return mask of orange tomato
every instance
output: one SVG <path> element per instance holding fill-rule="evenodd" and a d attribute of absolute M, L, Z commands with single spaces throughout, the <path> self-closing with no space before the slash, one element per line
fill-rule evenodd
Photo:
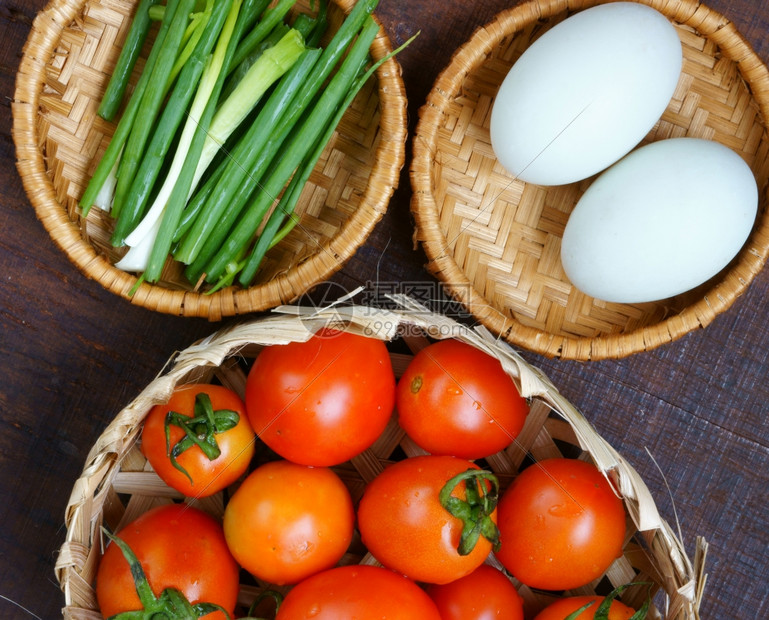
<path fill-rule="evenodd" d="M 481 472 L 478 466 L 469 461 L 450 456 L 430 456 L 408 458 L 390 465 L 368 484 L 359 505 L 358 514 L 359 528 L 363 542 L 375 558 L 384 565 L 417 581 L 441 584 L 456 580 L 470 573 L 483 563 L 492 548 L 493 542 L 481 535 L 476 543 L 465 555 L 458 552 L 463 530 L 463 521 L 449 512 L 441 500 L 441 492 L 446 484 L 456 476 L 469 470 Z M 453 499 L 459 501 L 467 500 L 466 487 L 459 483 L 450 494 Z M 486 517 L 490 526 L 495 530 L 496 511 L 492 509 Z"/>
<path fill-rule="evenodd" d="M 616 558 L 622 554 L 626 528 L 624 506 L 605 477 L 593 464 L 570 458 L 554 458 L 541 461 L 524 469 L 514 480 L 501 499 L 499 505 L 499 526 L 502 544 L 497 557 L 507 570 L 521 582 L 531 587 L 547 590 L 562 590 L 580 587 L 601 576 Z"/>
<path fill-rule="evenodd" d="M 226 506 L 223 525 L 228 546 L 241 566 L 258 578 L 277 585 L 296 583 L 316 573 L 334 566 L 346 552 L 352 539 L 355 515 L 351 497 L 347 488 L 338 476 L 328 468 L 305 466 L 282 460 L 264 464 L 250 474 L 232 496 Z"/>
<path fill-rule="evenodd" d="M 233 615 L 239 589 L 239 568 L 229 551 L 220 524 L 208 514 L 184 504 L 169 504 L 148 511 L 118 532 L 117 536 L 129 546 L 141 564 L 149 584 L 156 597 L 166 588 L 178 589 L 190 603 L 215 603 Z M 113 542 L 108 545 L 100 561 L 96 579 L 96 596 L 102 615 L 106 618 L 125 611 L 142 610 L 142 604 L 137 594 L 129 565 L 120 548 Z M 211 620 L 225 620 L 224 614 L 216 612 L 205 617 Z"/>
<path fill-rule="evenodd" d="M 377 618 L 383 620 L 442 620 L 433 602 L 417 584 L 403 576 L 381 567 L 364 565 L 350 565 L 331 569 L 315 575 L 303 581 L 290 590 L 278 611 L 276 620 L 337 620 Z"/>
<path fill-rule="evenodd" d="M 249 373 L 246 388 L 246 405 L 252 426 L 260 438 L 281 457 L 303 465 L 330 466 L 344 462 L 364 451 L 379 437 L 392 416 L 395 397 L 395 378 L 385 342 L 350 333 L 325 329 L 306 341 L 267 347 L 261 351 Z"/>
<path fill-rule="evenodd" d="M 244 403 L 236 393 L 220 385 L 194 384 L 177 388 L 167 404 L 154 406 L 145 419 L 141 445 L 143 452 L 155 471 L 168 485 L 189 497 L 200 497 L 209 496 L 230 485 L 245 472 L 249 465 L 255 450 L 255 436 L 249 422 Z M 215 442 L 218 454 L 211 459 L 200 447 L 191 442 L 181 424 L 189 425 L 189 430 L 203 443 Z M 209 427 L 201 406 L 201 396 L 209 398 L 215 423 L 227 431 Z M 168 414 L 172 412 L 172 419 L 168 425 L 169 441 L 167 446 L 166 429 Z M 189 446 L 174 457 L 174 451 L 180 444 Z"/>
<path fill-rule="evenodd" d="M 507 447 L 520 433 L 529 410 L 528 403 L 520 394 L 515 384 L 497 359 L 470 345 L 457 340 L 443 340 L 430 345 L 420 351 L 409 364 L 397 385 L 396 402 L 400 425 L 415 442 L 426 451 L 438 455 L 451 455 L 472 460 L 489 456 Z"/>
<path fill-rule="evenodd" d="M 473 572 L 455 581 L 443 585 L 429 584 L 425 590 L 436 604 L 443 620 L 523 620 L 523 600 L 508 577 L 502 572 L 487 564 L 482 564 Z"/>
<path fill-rule="evenodd" d="M 577 620 L 593 620 L 595 612 L 605 597 L 597 596 L 576 596 L 557 600 L 549 605 L 535 616 L 534 620 L 562 620 L 587 604 L 592 603 L 587 609 L 577 616 Z M 613 600 L 606 620 L 629 620 L 636 611 L 617 600 Z"/>

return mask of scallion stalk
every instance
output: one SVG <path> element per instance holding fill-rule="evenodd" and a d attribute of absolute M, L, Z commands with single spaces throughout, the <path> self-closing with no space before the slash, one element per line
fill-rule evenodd
<path fill-rule="evenodd" d="M 266 50 L 275 45 L 289 31 L 290 27 L 286 24 L 281 22 L 272 31 L 256 48 L 249 57 L 242 62 L 235 70 L 230 72 L 226 82 L 221 96 L 225 99 L 229 97 L 237 86 L 242 80 L 255 62 Z"/>
<path fill-rule="evenodd" d="M 242 33 L 238 38 L 239 45 L 246 32 L 249 32 L 256 22 L 262 15 L 269 5 L 271 0 L 247 0 L 244 4 L 242 9 L 243 19 L 243 28 Z"/>
<path fill-rule="evenodd" d="M 152 190 L 172 141 L 186 113 L 204 68 L 205 61 L 215 44 L 233 0 L 217 0 L 214 4 L 212 13 L 201 38 L 193 54 L 184 66 L 156 124 L 152 137 L 133 181 L 123 209 L 116 223 L 111 242 L 117 246 L 123 245 L 126 235 L 134 228 L 141 218 Z"/>
<path fill-rule="evenodd" d="M 124 205 L 132 198 L 129 193 L 142 160 L 145 149 L 169 87 L 169 75 L 178 55 L 183 35 L 188 23 L 188 16 L 195 0 L 181 0 L 172 14 L 169 30 L 161 45 L 160 51 L 150 79 L 139 104 L 141 112 L 136 118 L 125 145 L 117 175 L 118 179 L 115 191 L 113 210 L 115 217 L 122 218 Z M 121 239 L 114 245 L 123 245 Z"/>
<path fill-rule="evenodd" d="M 141 0 L 137 8 L 130 26 L 123 46 L 97 112 L 99 116 L 108 121 L 112 121 L 121 104 L 132 72 L 150 29 L 151 22 L 149 9 L 161 0 Z"/>
<path fill-rule="evenodd" d="M 169 75 L 169 82 L 173 82 L 180 72 L 182 68 L 194 51 L 199 42 L 205 28 L 205 26 L 212 13 L 214 0 L 205 0 L 206 4 L 203 10 L 191 13 L 188 25 L 182 40 L 182 45 L 179 53 Z"/>
<path fill-rule="evenodd" d="M 297 0 L 280 0 L 277 5 L 265 11 L 255 28 L 245 37 L 244 37 L 235 53 L 230 70 L 233 70 L 245 59 L 250 55 L 263 39 L 267 37 L 277 24 L 281 22 L 285 16 Z"/>
<path fill-rule="evenodd" d="M 317 139 L 314 147 L 307 155 L 294 175 L 276 207 L 270 215 L 257 239 L 253 249 L 247 259 L 239 261 L 241 266 L 239 281 L 242 286 L 246 287 L 250 285 L 267 251 L 278 241 L 284 237 L 298 222 L 293 213 L 305 185 L 348 107 L 364 85 L 381 65 L 409 45 L 414 39 L 416 34 L 398 48 L 375 63 L 361 76 L 357 78 L 348 90 L 344 100 L 326 126 L 324 133 Z M 280 229 L 285 219 L 289 220 L 286 226 Z"/>
<path fill-rule="evenodd" d="M 168 0 L 166 14 L 169 18 L 162 21 L 154 43 L 134 91 L 120 119 L 106 150 L 88 184 L 80 201 L 84 216 L 86 216 L 116 164 L 119 160 L 138 113 L 143 95 L 151 79 L 157 59 L 170 26 L 171 18 L 179 0 Z M 117 214 L 113 207 L 113 216 Z"/>
<path fill-rule="evenodd" d="M 308 149 L 312 148 L 318 138 L 323 132 L 327 123 L 344 99 L 351 85 L 367 61 L 369 49 L 379 30 L 379 25 L 369 16 L 347 55 L 316 103 L 293 133 L 289 141 L 265 178 L 253 201 L 244 212 L 219 252 L 205 269 L 207 282 L 216 281 L 227 264 L 242 251 L 243 247 L 250 243 L 270 206 L 304 158 Z"/>
<path fill-rule="evenodd" d="M 353 8 L 323 51 L 309 78 L 302 86 L 301 90 L 286 107 L 286 111 L 272 127 L 266 144 L 258 149 L 255 159 L 237 157 L 243 176 L 228 184 L 220 183 L 214 193 L 226 207 L 225 211 L 215 208 L 215 217 L 210 217 L 206 228 L 200 227 L 194 232 L 190 231 L 184 241 L 185 247 L 176 254 L 177 259 L 189 264 L 185 272 L 190 281 L 197 281 L 208 263 L 219 249 L 234 222 L 248 201 L 255 187 L 294 126 L 313 103 L 315 97 L 358 33 L 377 5 L 378 0 L 360 0 Z M 207 211 L 210 206 L 206 206 L 201 212 Z"/>
<path fill-rule="evenodd" d="M 231 43 L 237 26 L 242 0 L 231 0 L 230 10 L 218 36 L 215 49 L 206 64 L 193 100 L 168 173 L 148 213 L 126 239 L 128 245 L 140 248 L 150 247 L 144 279 L 149 282 L 157 281 L 170 249 L 172 232 L 176 227 L 181 211 L 191 192 L 192 181 L 198 158 L 217 103 L 218 94 L 221 90 L 226 72 L 226 64 L 236 46 Z"/>
<path fill-rule="evenodd" d="M 305 49 L 302 37 L 296 30 L 290 29 L 276 45 L 267 49 L 251 67 L 227 99 L 222 102 L 213 119 L 201 153 L 195 176 L 199 180 L 219 150 L 231 134 L 246 117 L 269 87 L 293 66 Z"/>
<path fill-rule="evenodd" d="M 319 0 L 319 9 L 314 21 L 314 26 L 312 31 L 306 38 L 306 44 L 313 47 L 318 46 L 328 27 L 327 0 Z"/>
<path fill-rule="evenodd" d="M 239 187 L 246 183 L 252 186 L 254 177 L 249 175 L 249 171 L 253 171 L 253 163 L 274 135 L 277 120 L 281 117 L 301 86 L 305 84 L 316 64 L 320 50 L 307 50 L 280 82 L 268 99 L 265 105 L 238 144 L 237 150 L 224 163 L 221 176 L 216 181 L 216 189 L 212 188 L 208 199 L 200 210 L 200 214 L 174 255 L 176 259 L 187 264 L 194 262 L 213 229 L 218 229 L 221 237 L 225 235 L 232 223 L 225 217 L 225 208 L 236 205 L 235 195 Z"/>

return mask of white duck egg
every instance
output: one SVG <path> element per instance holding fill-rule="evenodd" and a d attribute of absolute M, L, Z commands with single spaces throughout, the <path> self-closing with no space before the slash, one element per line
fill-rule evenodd
<path fill-rule="evenodd" d="M 631 2 L 614 2 L 578 12 L 549 30 L 533 43 L 514 64 L 500 86 L 493 105 L 490 126 L 492 148 L 500 164 L 516 178 L 533 184 L 556 185 L 574 182 L 590 177 L 614 163 L 638 144 L 653 127 L 667 107 L 679 80 L 682 63 L 681 43 L 675 28 L 665 16 L 651 7 Z"/>
<path fill-rule="evenodd" d="M 758 190 L 755 178 L 747 163 L 733 150 L 717 142 L 693 138 L 675 138 L 652 143 L 635 150 L 599 176 L 581 197 L 570 216 L 562 237 L 561 258 L 566 275 L 575 287 L 590 296 L 610 302 L 637 303 L 664 299 L 692 289 L 709 279 L 727 265 L 743 246 L 755 222 L 758 204 Z"/>

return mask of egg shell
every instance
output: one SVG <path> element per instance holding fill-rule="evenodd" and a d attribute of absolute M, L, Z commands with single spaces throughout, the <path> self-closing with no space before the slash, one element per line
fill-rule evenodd
<path fill-rule="evenodd" d="M 754 175 L 747 164 L 736 152 L 717 142 L 694 138 L 675 138 L 652 143 L 635 150 L 599 176 L 581 197 L 569 218 L 562 237 L 561 260 L 565 273 L 574 286 L 590 296 L 610 302 L 638 303 L 668 298 L 696 287 L 723 269 L 743 246 L 755 222 L 758 202 L 758 190 Z"/>
<path fill-rule="evenodd" d="M 520 180 L 539 185 L 556 185 L 574 182 L 590 177 L 611 165 L 635 147 L 655 125 L 669 103 L 679 80 L 682 66 L 682 46 L 676 30 L 666 17 L 652 7 L 630 2 L 618 2 L 593 7 L 577 13 L 547 31 L 528 48 L 514 64 L 500 86 L 493 104 L 490 125 L 492 149 L 503 167 Z"/>

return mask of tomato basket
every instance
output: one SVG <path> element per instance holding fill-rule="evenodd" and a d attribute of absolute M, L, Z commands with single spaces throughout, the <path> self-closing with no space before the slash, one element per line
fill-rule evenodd
<path fill-rule="evenodd" d="M 573 594 L 606 594 L 615 587 L 633 582 L 650 583 L 656 604 L 649 617 L 673 620 L 696 620 L 705 582 L 704 566 L 707 543 L 698 537 L 693 561 L 687 554 L 684 544 L 658 512 L 649 489 L 631 465 L 595 431 L 582 414 L 563 397 L 543 373 L 523 360 L 508 344 L 497 340 L 483 327 L 472 328 L 427 309 L 408 297 L 392 296 L 392 307 L 380 308 L 342 303 L 322 309 L 294 306 L 282 306 L 269 316 L 237 324 L 219 331 L 175 355 L 165 372 L 157 377 L 116 416 L 91 449 L 80 477 L 75 483 L 66 510 L 66 538 L 58 555 L 55 572 L 64 594 L 63 618 L 83 620 L 100 617 L 94 591 L 95 576 L 105 542 L 100 526 L 115 531 L 156 505 L 186 501 L 221 519 L 228 491 L 199 500 L 185 499 L 160 479 L 143 456 L 139 443 L 144 418 L 154 405 L 167 402 L 176 385 L 207 382 L 220 383 L 243 395 L 249 364 L 265 346 L 304 341 L 324 326 L 345 330 L 386 341 L 396 377 L 400 376 L 416 352 L 435 340 L 454 337 L 496 357 L 532 405 L 522 432 L 508 448 L 484 460 L 505 489 L 523 463 L 563 455 L 593 462 L 612 482 L 622 495 L 627 516 L 627 532 L 624 552 L 601 577 Z M 394 415 L 385 431 L 368 450 L 333 469 L 346 484 L 356 505 L 367 483 L 393 461 L 425 453 L 401 430 Z M 545 606 L 556 595 L 531 589 L 513 580 L 523 599 L 527 618 Z M 356 537 L 339 564 L 378 564 Z M 246 607 L 270 584 L 244 578 L 239 602 Z M 631 587 L 621 593 L 621 601 L 638 608 L 648 594 L 648 585 Z M 492 552 L 486 562 L 500 567 Z"/>
<path fill-rule="evenodd" d="M 115 219 L 96 207 L 85 218 L 78 202 L 117 125 L 97 116 L 98 107 L 128 31 L 138 0 L 53 0 L 36 17 L 23 51 L 12 106 L 14 139 L 19 174 L 35 213 L 53 240 L 82 273 L 133 304 L 166 314 L 201 317 L 216 321 L 224 317 L 261 311 L 292 301 L 339 270 L 365 241 L 386 210 L 404 164 L 407 133 L 406 95 L 397 58 L 391 56 L 365 84 L 348 109 L 306 183 L 295 210 L 299 220 L 291 232 L 268 252 L 250 286 L 232 285 L 213 292 L 210 286 L 187 281 L 182 264 L 169 258 L 158 281 L 152 284 L 114 266 L 128 248 L 114 248 L 110 242 Z M 325 44 L 355 4 L 354 0 L 335 0 L 329 3 L 327 32 L 320 44 Z M 393 50 L 389 39 L 382 27 L 369 50 L 373 59 L 383 59 Z M 300 0 L 290 13 L 317 11 L 317 3 Z M 139 68 L 132 75 L 128 93 L 138 79 Z"/>

